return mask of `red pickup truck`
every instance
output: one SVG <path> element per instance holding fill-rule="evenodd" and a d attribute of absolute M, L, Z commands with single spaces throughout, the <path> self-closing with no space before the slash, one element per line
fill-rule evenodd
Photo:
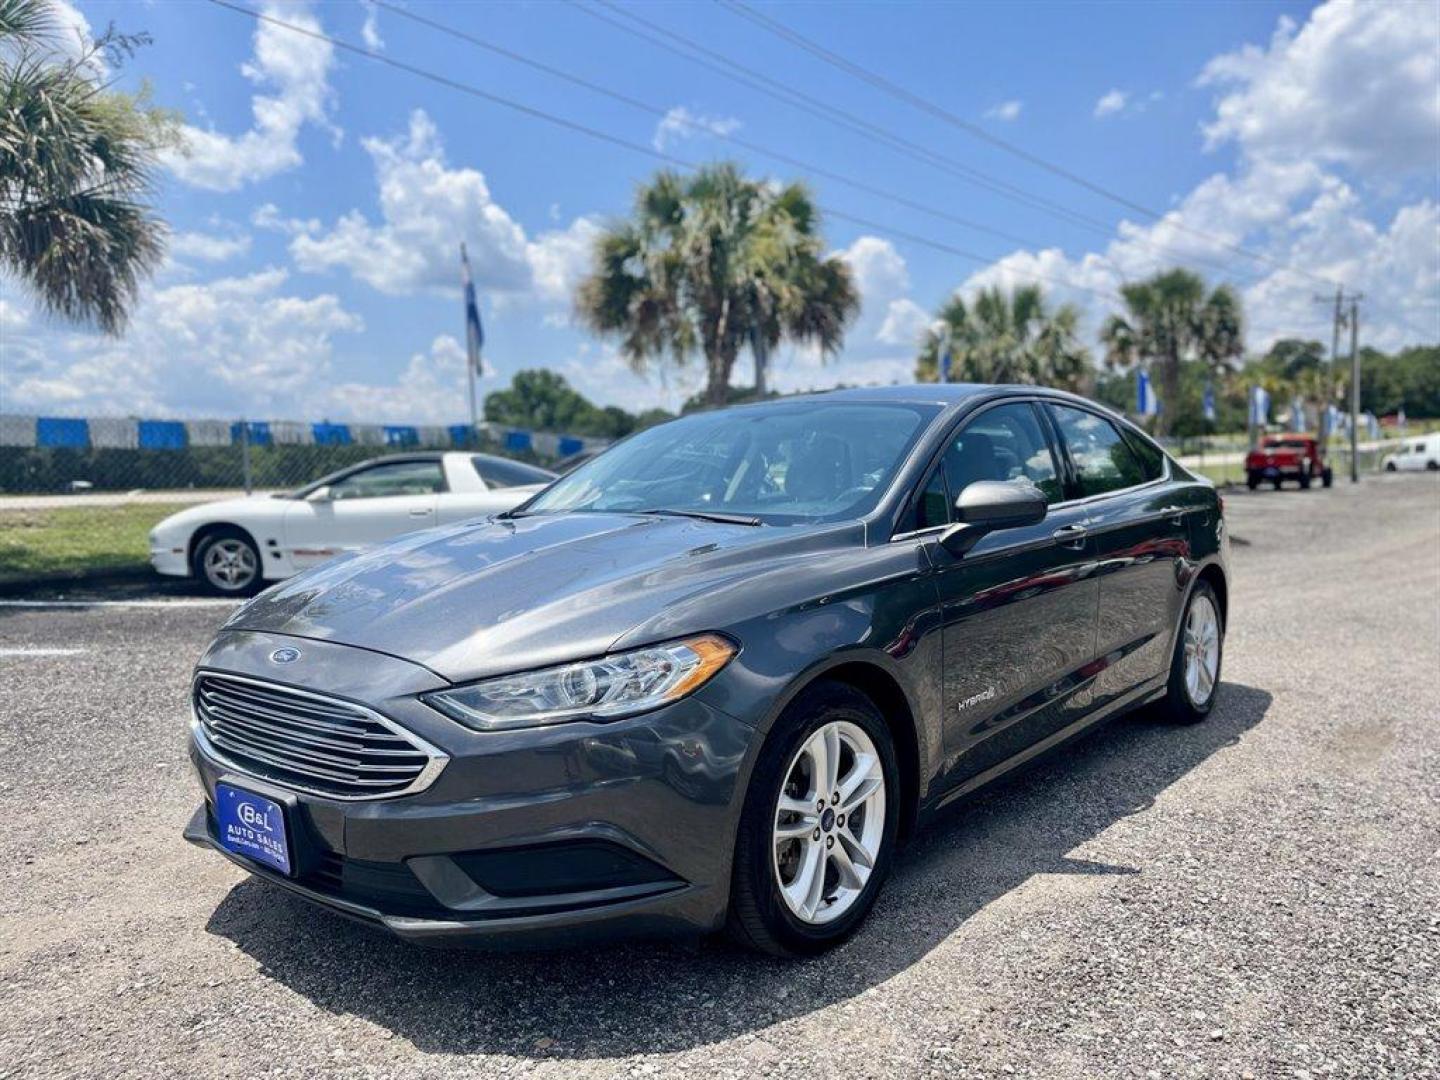
<path fill-rule="evenodd" d="M 1326 489 L 1333 484 L 1333 472 L 1324 459 L 1324 449 L 1315 437 L 1307 435 L 1286 434 L 1264 436 L 1258 446 L 1247 454 L 1245 461 L 1247 485 L 1253 491 L 1264 481 L 1270 481 L 1278 491 L 1285 480 L 1296 480 L 1302 489 L 1308 489 L 1313 479 L 1318 477 Z"/>

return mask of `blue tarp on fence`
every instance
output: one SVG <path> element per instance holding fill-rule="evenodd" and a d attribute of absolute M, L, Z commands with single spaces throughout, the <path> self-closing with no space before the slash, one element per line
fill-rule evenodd
<path fill-rule="evenodd" d="M 248 440 L 251 445 L 260 446 L 270 446 L 273 441 L 269 423 L 264 421 L 253 421 L 249 422 L 236 422 L 231 425 L 232 443 L 239 444 L 243 442 L 242 427 L 248 427 Z"/>
<path fill-rule="evenodd" d="M 157 449 L 162 450 L 183 449 L 187 446 L 186 430 L 183 422 L 173 421 L 141 420 L 138 424 L 138 446 L 143 449 Z"/>
<path fill-rule="evenodd" d="M 581 439 L 571 436 L 560 436 L 558 444 L 558 453 L 560 457 L 567 457 L 580 452 L 584 449 L 584 443 Z"/>
<path fill-rule="evenodd" d="M 419 437 L 417 429 L 413 426 L 393 425 L 387 425 L 383 427 L 384 433 L 385 445 L 406 447 L 419 445 Z"/>
<path fill-rule="evenodd" d="M 353 442 L 348 425 L 323 422 L 317 422 L 312 425 L 313 440 L 315 445 L 349 445 Z"/>
<path fill-rule="evenodd" d="M 512 430 L 506 432 L 504 438 L 504 447 L 512 452 L 523 453 L 530 452 L 532 445 L 531 432 L 522 430 Z"/>
<path fill-rule="evenodd" d="M 89 432 L 87 420 L 83 419 L 39 417 L 36 422 L 36 445 L 40 447 L 53 447 L 86 448 L 89 444 Z"/>

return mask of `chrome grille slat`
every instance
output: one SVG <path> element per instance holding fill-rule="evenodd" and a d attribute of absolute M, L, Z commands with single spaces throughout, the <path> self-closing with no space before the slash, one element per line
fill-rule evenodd
<path fill-rule="evenodd" d="M 399 775 L 413 771 L 414 762 L 405 762 L 389 765 L 366 764 L 346 757 L 318 753 L 293 746 L 283 740 L 271 738 L 236 724 L 222 722 L 212 725 L 212 729 L 228 738 L 249 743 L 268 752 L 292 755 L 304 761 L 357 773 L 391 773 Z M 423 768 L 423 760 L 418 764 Z"/>
<path fill-rule="evenodd" d="M 226 721 L 266 732 L 273 735 L 286 737 L 307 745 L 338 750 L 348 754 L 367 756 L 418 756 L 423 759 L 425 755 L 400 740 L 388 747 L 373 747 L 318 735 L 308 731 L 285 727 L 282 722 L 248 716 L 230 707 L 218 705 L 206 701 L 202 706 L 207 715 L 222 721 Z"/>
<path fill-rule="evenodd" d="M 261 704 L 268 704 L 288 710 L 298 709 L 320 716 L 349 721 L 353 721 L 365 715 L 363 711 L 342 702 L 325 703 L 303 694 L 280 694 L 260 688 L 252 684 L 238 684 L 227 683 L 217 686 L 211 684 L 212 691 L 251 699 Z"/>
<path fill-rule="evenodd" d="M 230 704 L 236 707 L 285 719 L 290 722 L 337 734 L 360 736 L 371 734 L 367 729 L 354 723 L 338 724 L 309 715 L 297 715 L 294 710 L 286 710 L 282 703 L 278 708 L 272 704 L 259 702 L 242 695 L 236 695 L 226 691 L 216 691 L 206 686 L 200 693 L 203 700 Z M 387 733 L 374 737 L 398 738 Z"/>
<path fill-rule="evenodd" d="M 369 708 L 275 683 L 203 671 L 194 679 L 193 700 L 197 736 L 219 759 L 237 769 L 280 784 L 341 799 L 380 798 L 417 791 L 433 780 L 448 759 L 423 741 Z"/>
<path fill-rule="evenodd" d="M 248 749 L 239 744 L 231 744 L 222 737 L 211 736 L 212 741 L 222 749 L 227 749 L 246 758 L 260 761 L 300 775 L 329 781 L 342 783 L 346 786 L 362 786 L 375 787 L 392 785 L 393 781 L 379 780 L 356 780 L 346 775 L 319 768 L 308 766 L 304 767 L 279 757 Z"/>

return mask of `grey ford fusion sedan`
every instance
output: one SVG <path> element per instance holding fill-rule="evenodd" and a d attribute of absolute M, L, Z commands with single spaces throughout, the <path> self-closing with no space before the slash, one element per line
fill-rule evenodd
<path fill-rule="evenodd" d="M 935 385 L 835 392 L 685 417 L 631 437 L 505 514 L 414 535 L 319 567 L 274 587 L 237 610 L 201 659 L 194 676 L 191 754 L 206 795 L 185 837 L 313 901 L 416 942 L 450 945 L 728 927 L 742 942 L 777 954 L 813 954 L 847 937 L 871 910 L 898 846 L 939 809 L 1105 718 L 1152 701 L 1177 722 L 1202 721 L 1216 700 L 1227 611 L 1227 537 L 1218 494 L 1122 419 L 1076 396 L 1024 386 Z"/>

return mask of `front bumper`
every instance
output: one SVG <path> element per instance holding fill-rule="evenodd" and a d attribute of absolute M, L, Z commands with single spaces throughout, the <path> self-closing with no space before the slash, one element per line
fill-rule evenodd
<path fill-rule="evenodd" d="M 152 542 L 149 551 L 149 561 L 158 574 L 184 577 L 190 575 L 190 568 L 185 548 L 183 547 Z"/>
<path fill-rule="evenodd" d="M 257 633 L 222 633 L 201 668 L 274 680 L 266 658 L 280 644 L 299 645 L 306 658 L 284 674 L 289 685 L 364 702 L 450 756 L 429 787 L 401 797 L 347 801 L 299 791 L 230 765 L 201 735 L 191 737 L 190 754 L 207 797 L 184 831 L 187 841 L 214 848 L 251 873 L 325 906 L 418 943 L 448 945 L 522 943 L 565 944 L 596 936 L 711 931 L 724 922 L 734 841 L 755 734 L 751 727 L 692 698 L 629 720 L 500 733 L 471 732 L 421 704 L 414 695 L 445 684 L 429 671 L 401 660 L 340 645 Z M 286 803 L 295 874 L 290 878 L 218 846 L 214 822 L 215 786 L 223 780 Z"/>

